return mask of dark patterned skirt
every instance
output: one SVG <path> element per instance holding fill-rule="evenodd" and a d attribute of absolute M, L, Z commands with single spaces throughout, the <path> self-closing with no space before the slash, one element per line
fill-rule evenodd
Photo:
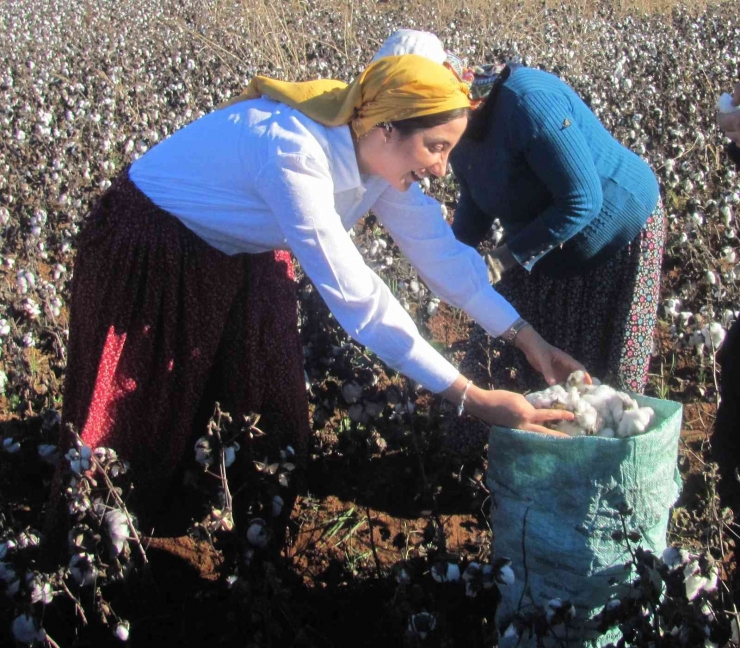
<path fill-rule="evenodd" d="M 139 484 L 163 486 L 182 462 L 193 459 L 193 441 L 204 432 L 216 402 L 237 421 L 249 413 L 261 413 L 260 427 L 278 448 L 291 445 L 300 453 L 305 450 L 310 428 L 297 314 L 297 298 L 290 254 L 283 252 L 229 256 L 206 244 L 177 219 L 153 204 L 133 183 L 125 170 L 97 203 L 80 233 L 72 283 L 69 345 L 63 409 L 64 423 L 72 423 L 88 445 L 112 447 L 132 463 Z"/>
<path fill-rule="evenodd" d="M 660 292 L 660 274 L 665 235 L 663 210 L 660 202 L 637 238 L 608 261 L 582 275 L 568 278 L 553 278 L 537 272 L 529 273 L 520 266 L 508 272 L 496 288 L 542 336 L 546 341 L 567 352 L 582 363 L 592 375 L 617 388 L 642 393 L 647 380 Z M 522 353 L 497 339 L 492 339 L 476 326 L 461 371 L 484 384 L 491 383 L 497 388 L 521 392 L 546 387 L 540 374 L 530 367 Z"/>

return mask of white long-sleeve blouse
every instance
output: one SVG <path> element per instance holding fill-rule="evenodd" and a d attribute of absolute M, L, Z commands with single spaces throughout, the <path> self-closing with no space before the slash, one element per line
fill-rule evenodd
<path fill-rule="evenodd" d="M 486 266 L 474 249 L 458 242 L 442 216 L 439 203 L 423 193 L 416 183 L 406 192 L 396 190 L 380 177 L 360 175 L 349 127 L 324 127 L 292 108 L 264 97 L 235 104 L 204 116 L 168 137 L 133 163 L 128 174 L 137 187 L 157 205 L 178 218 L 203 240 L 226 254 L 257 253 L 278 249 L 291 250 L 341 325 L 355 339 L 375 352 L 385 363 L 435 392 L 444 391 L 456 378 L 459 372 L 420 335 L 412 319 L 380 278 L 366 264 L 347 231 L 371 208 L 430 289 L 444 301 L 462 309 L 495 337 L 507 329 L 518 316 L 513 307 L 489 285 Z"/>

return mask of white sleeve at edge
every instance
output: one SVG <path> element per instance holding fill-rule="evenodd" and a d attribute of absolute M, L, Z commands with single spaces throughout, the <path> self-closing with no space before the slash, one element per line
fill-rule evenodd
<path fill-rule="evenodd" d="M 442 391 L 451 385 L 460 373 L 421 337 L 412 319 L 395 298 L 385 284 L 365 263 L 342 224 L 333 204 L 333 182 L 328 168 L 319 161 L 303 155 L 292 154 L 278 157 L 263 169 L 257 183 L 263 198 L 275 216 L 291 250 L 326 302 L 329 308 L 342 326 L 352 337 L 375 352 L 388 365 L 434 392 Z"/>
<path fill-rule="evenodd" d="M 463 310 L 494 337 L 504 333 L 519 316 L 513 306 L 490 286 L 486 265 L 476 250 L 456 240 L 449 224 L 444 220 L 439 203 L 422 192 L 418 185 L 413 185 L 407 192 L 400 192 L 390 187 L 384 192 L 373 207 L 379 219 L 388 230 L 394 241 L 415 267 L 424 281 L 434 293 L 447 302 Z"/>

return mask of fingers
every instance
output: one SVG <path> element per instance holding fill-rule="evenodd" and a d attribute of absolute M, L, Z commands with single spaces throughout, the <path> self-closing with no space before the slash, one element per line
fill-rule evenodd
<path fill-rule="evenodd" d="M 523 426 L 521 429 L 528 431 L 536 432 L 550 436 L 557 437 L 572 438 L 567 434 L 559 431 L 553 430 L 543 426 L 533 424 L 529 424 L 531 425 Z"/>
<path fill-rule="evenodd" d="M 534 423 L 539 423 L 556 420 L 561 420 L 572 421 L 575 417 L 574 413 L 566 410 L 546 409 L 536 409 L 529 417 Z"/>

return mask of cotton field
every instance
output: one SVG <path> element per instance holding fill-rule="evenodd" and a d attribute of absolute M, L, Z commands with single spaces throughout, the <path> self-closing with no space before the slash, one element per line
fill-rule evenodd
<path fill-rule="evenodd" d="M 669 7 L 634 2 L 617 10 L 609 3 L 472 3 L 291 0 L 204 3 L 199 0 L 13 0 L 0 6 L 0 596 L 0 642 L 4 645 L 201 645 L 214 639 L 227 646 L 337 646 L 498 645 L 493 617 L 500 590 L 514 583 L 509 559 L 492 552 L 484 443 L 462 457 L 450 437 L 475 438 L 475 422 L 455 420 L 453 408 L 403 380 L 343 334 L 300 271 L 301 323 L 314 434 L 305 483 L 294 477 L 294 450 L 284 447 L 276 457 L 259 456 L 250 448 L 264 433 L 257 418 L 236 434 L 226 417 L 193 447 L 193 471 L 185 476 L 195 512 L 190 534 L 168 544 L 137 529 L 136 511 L 127 508 L 128 465 L 109 450 L 77 446 L 62 454 L 57 447 L 75 241 L 89 208 L 126 165 L 178 129 L 240 91 L 256 73 L 285 79 L 354 78 L 391 31 L 404 27 L 435 31 L 449 50 L 475 64 L 516 60 L 557 73 L 575 88 L 615 137 L 649 162 L 659 178 L 668 226 L 662 292 L 648 395 L 683 403 L 686 435 L 679 463 L 688 486 L 668 529 L 671 549 L 661 557 L 640 553 L 637 530 L 624 529 L 648 608 L 669 599 L 662 646 L 718 646 L 737 639 L 737 628 L 723 612 L 737 587 L 730 555 L 738 530 L 714 499 L 716 472 L 703 459 L 718 397 L 715 354 L 740 311 L 740 179 L 724 149 L 727 143 L 715 123 L 717 102 L 740 78 L 740 5 L 737 1 Z M 437 346 L 458 362 L 472 327 L 460 314 L 439 303 L 371 216 L 352 233 L 356 246 Z M 580 384 L 528 396 L 544 405 L 558 399 L 580 415 L 573 433 L 625 437 L 648 430 L 652 414 L 610 391 Z M 56 486 L 74 530 L 56 547 L 45 544 L 48 492 Z M 500 631 L 517 640 L 532 629 L 568 624 L 571 602 L 554 598 L 526 628 L 514 624 Z M 628 598 L 601 602 L 604 627 L 635 622 L 645 610 Z M 443 201 L 448 219 L 454 216 L 457 188 L 452 175 L 423 187 Z M 229 482 L 226 470 L 247 454 L 256 471 L 249 488 Z M 278 528 L 292 487 L 299 491 L 287 532 Z M 70 482 L 52 484 L 59 461 L 73 471 Z M 495 245 L 504 234 L 497 222 L 486 243 Z"/>

